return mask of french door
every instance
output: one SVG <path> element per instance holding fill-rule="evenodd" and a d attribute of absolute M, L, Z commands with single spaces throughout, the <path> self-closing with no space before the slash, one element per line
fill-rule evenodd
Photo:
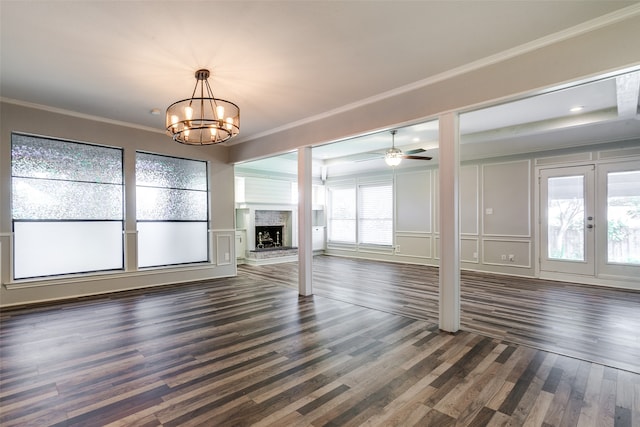
<path fill-rule="evenodd" d="M 571 167 L 543 169 L 539 170 L 540 274 L 555 273 L 593 276 L 603 279 L 635 281 L 640 277 L 640 160 L 593 165 L 589 164 Z"/>
<path fill-rule="evenodd" d="M 626 161 L 599 165 L 597 171 L 597 184 L 596 191 L 598 215 L 602 222 L 597 231 L 596 264 L 597 276 L 604 278 L 625 278 L 639 284 L 640 270 L 640 161 Z"/>
<path fill-rule="evenodd" d="M 540 268 L 542 272 L 566 273 L 570 274 L 595 275 L 595 247 L 596 235 L 595 228 L 596 224 L 594 200 L 595 182 L 594 164 L 583 166 L 569 167 L 541 170 L 539 175 L 540 195 L 540 229 L 541 233 L 540 256 Z"/>

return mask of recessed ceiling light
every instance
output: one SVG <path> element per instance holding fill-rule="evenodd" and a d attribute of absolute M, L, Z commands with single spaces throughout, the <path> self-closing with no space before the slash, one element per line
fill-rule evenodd
<path fill-rule="evenodd" d="M 154 108 L 150 110 L 150 114 L 155 115 L 160 115 L 161 111 L 161 110 L 157 108 Z"/>
<path fill-rule="evenodd" d="M 413 142 L 420 142 L 420 138 L 418 137 L 414 137 L 413 140 Z"/>
<path fill-rule="evenodd" d="M 583 110 L 584 108 L 584 106 L 577 106 L 572 108 L 571 107 L 570 112 L 578 112 Z"/>

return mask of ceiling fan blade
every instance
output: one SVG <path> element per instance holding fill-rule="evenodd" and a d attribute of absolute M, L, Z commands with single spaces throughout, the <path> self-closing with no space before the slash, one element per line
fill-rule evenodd
<path fill-rule="evenodd" d="M 423 156 L 404 155 L 402 157 L 403 159 L 422 160 L 431 160 L 432 158 L 433 157 Z"/>
<path fill-rule="evenodd" d="M 416 149 L 405 151 L 405 154 L 410 155 L 412 155 L 422 153 L 426 151 L 426 150 L 422 148 L 418 148 Z"/>

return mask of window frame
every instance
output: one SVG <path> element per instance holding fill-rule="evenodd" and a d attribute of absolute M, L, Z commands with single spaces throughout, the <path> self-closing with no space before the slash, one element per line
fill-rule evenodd
<path fill-rule="evenodd" d="M 328 194 L 327 203 L 328 208 L 327 213 L 327 242 L 330 243 L 355 245 L 357 242 L 358 231 L 357 229 L 358 225 L 357 214 L 357 189 L 355 185 L 327 185 L 326 189 Z M 332 240 L 333 221 L 334 191 L 339 190 L 353 190 L 353 209 L 354 214 L 353 218 L 340 218 L 337 220 L 346 221 L 353 221 L 354 227 L 353 240 Z"/>
<path fill-rule="evenodd" d="M 136 180 L 135 184 L 136 192 L 136 230 L 138 238 L 137 269 L 148 269 L 189 265 L 194 265 L 210 263 L 212 258 L 210 236 L 211 208 L 210 197 L 209 168 L 210 166 L 208 161 L 140 150 L 136 150 L 135 154 L 136 160 Z M 158 223 L 163 223 L 204 224 L 205 228 L 206 252 L 204 259 L 179 262 L 148 265 L 140 265 L 140 234 L 138 226 L 141 223 L 147 224 Z M 139 208 L 138 191 L 139 187 L 177 191 L 200 192 L 205 193 L 206 214 L 206 218 L 202 220 L 190 219 L 166 219 L 162 220 L 154 219 L 138 219 Z M 204 190 L 173 187 L 165 187 L 150 185 L 142 185 L 138 184 L 137 164 L 138 158 L 138 154 L 149 156 L 161 157 L 190 162 L 198 162 L 204 164 L 205 172 Z"/>
<path fill-rule="evenodd" d="M 326 184 L 327 197 L 327 243 L 342 246 L 351 245 L 355 247 L 388 248 L 393 248 L 395 237 L 395 222 L 394 183 L 392 178 L 387 179 L 377 179 L 373 180 L 363 179 L 354 180 L 353 182 L 329 183 Z M 361 189 L 367 187 L 389 187 L 391 199 L 390 212 L 390 218 L 384 218 L 389 222 L 391 235 L 390 242 L 386 243 L 367 242 L 362 240 L 363 220 L 369 220 L 363 217 L 362 207 L 364 202 Z M 346 219 L 354 222 L 354 239 L 351 241 L 332 239 L 333 217 L 333 195 L 335 190 L 352 190 L 354 194 L 353 200 L 354 218 Z"/>
<path fill-rule="evenodd" d="M 358 245 L 389 248 L 393 246 L 394 242 L 394 224 L 395 218 L 394 195 L 393 180 L 376 180 L 376 181 L 360 182 L 357 187 L 357 237 Z M 363 193 L 363 189 L 373 188 L 376 187 L 383 187 L 388 188 L 390 200 L 390 206 L 388 206 L 390 217 L 388 218 L 376 217 L 368 218 L 364 217 L 365 203 Z M 363 241 L 363 234 L 365 229 L 363 221 L 383 221 L 388 222 L 390 227 L 388 231 L 390 235 L 389 241 L 382 243 Z"/>
<path fill-rule="evenodd" d="M 11 155 L 10 166 L 10 172 L 11 182 L 9 187 L 11 206 L 10 210 L 12 237 L 11 260 L 11 278 L 15 281 L 57 278 L 69 276 L 89 275 L 99 273 L 100 274 L 125 270 L 125 247 L 124 234 L 126 218 L 125 211 L 124 148 L 87 142 L 20 132 L 11 132 L 10 151 Z M 120 223 L 118 234 L 120 238 L 113 241 L 119 240 L 120 253 L 118 257 L 119 267 L 54 272 L 47 274 L 24 275 L 16 276 L 17 265 L 20 261 L 16 234 L 17 224 L 29 224 L 27 223 L 56 224 L 63 225 L 74 223 L 82 224 L 101 223 Z M 42 141 L 53 141 L 64 144 L 90 146 L 119 152 L 120 168 L 120 183 L 114 183 L 46 177 L 36 177 L 15 175 L 14 160 L 14 137 L 22 137 L 31 138 Z M 120 194 L 120 206 L 119 211 L 120 219 L 106 218 L 17 218 L 14 211 L 15 205 L 15 178 L 40 180 L 45 181 L 78 183 L 92 185 L 101 185 L 118 186 Z M 114 253 L 114 261 L 116 257 Z"/>

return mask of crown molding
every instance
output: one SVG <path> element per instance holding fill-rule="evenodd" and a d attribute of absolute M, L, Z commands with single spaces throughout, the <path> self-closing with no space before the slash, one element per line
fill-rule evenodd
<path fill-rule="evenodd" d="M 73 111 L 39 104 L 4 97 L 0 97 L 0 102 L 41 110 L 53 113 L 65 115 L 83 119 L 95 121 L 113 125 L 131 128 L 156 133 L 164 134 L 164 131 L 160 129 L 136 124 L 128 122 L 115 120 L 106 118 Z"/>

